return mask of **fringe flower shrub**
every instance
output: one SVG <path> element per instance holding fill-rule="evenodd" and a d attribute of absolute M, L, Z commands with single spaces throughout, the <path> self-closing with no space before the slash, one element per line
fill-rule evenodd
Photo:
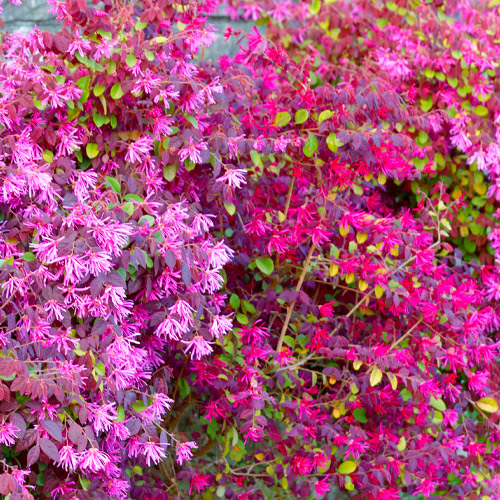
<path fill-rule="evenodd" d="M 497 6 L 468 2 L 304 2 L 188 0 L 113 1 L 49 0 L 50 9 L 63 26 L 59 33 L 2 34 L 0 66 L 0 445 L 0 493 L 10 499 L 199 499 L 264 500 L 269 498 L 332 499 L 338 488 L 359 499 L 390 500 L 410 498 L 493 500 L 500 499 L 498 289 L 495 207 L 496 77 Z M 229 27 L 223 35 L 239 44 L 237 56 L 206 60 L 205 51 L 218 37 L 208 17 L 220 8 L 260 25 L 246 34 Z M 466 240 L 466 229 L 488 237 Z"/>

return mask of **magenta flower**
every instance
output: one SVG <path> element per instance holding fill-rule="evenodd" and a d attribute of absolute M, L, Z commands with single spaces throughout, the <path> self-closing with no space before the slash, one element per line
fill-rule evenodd
<path fill-rule="evenodd" d="M 0 444 L 4 444 L 8 446 L 12 446 L 15 442 L 15 438 L 19 437 L 20 430 L 18 426 L 10 422 L 6 422 L 2 420 L 2 422 L 0 425 Z"/>
<path fill-rule="evenodd" d="M 152 461 L 154 464 L 158 464 L 162 459 L 166 457 L 166 452 L 165 454 L 164 448 L 168 444 L 149 441 L 142 443 L 141 448 L 141 453 L 145 455 L 146 459 L 146 463 L 149 467 Z"/>
<path fill-rule="evenodd" d="M 191 340 L 182 342 L 187 345 L 185 352 L 187 353 L 191 350 L 191 358 L 195 360 L 199 360 L 204 356 L 211 354 L 213 352 L 213 348 L 211 346 L 212 342 L 209 342 L 199 335 L 195 335 Z"/>
<path fill-rule="evenodd" d="M 205 141 L 201 141 L 194 143 L 191 135 L 189 138 L 189 145 L 179 150 L 179 156 L 180 160 L 184 163 L 188 157 L 193 163 L 197 164 L 202 163 L 202 159 L 199 152 L 206 150 L 208 145 Z"/>
<path fill-rule="evenodd" d="M 91 422 L 93 422 L 92 426 L 95 432 L 100 433 L 109 430 L 113 422 L 117 416 L 114 403 L 108 404 L 88 404 L 87 407 L 89 411 L 89 418 Z"/>
<path fill-rule="evenodd" d="M 103 469 L 110 461 L 109 455 L 103 452 L 96 448 L 93 447 L 79 454 L 79 461 L 78 466 L 84 471 L 89 471 L 94 473 L 99 471 Z"/>
<path fill-rule="evenodd" d="M 328 476 L 314 483 L 314 487 L 316 494 L 318 498 L 322 498 L 330 491 L 331 487 L 331 486 L 328 480 Z"/>
<path fill-rule="evenodd" d="M 188 441 L 190 442 L 177 443 L 176 448 L 176 452 L 177 456 L 176 461 L 180 466 L 186 461 L 192 460 L 192 450 L 199 448 L 194 441 Z"/>
<path fill-rule="evenodd" d="M 63 445 L 59 451 L 59 461 L 62 467 L 66 470 L 74 471 L 77 468 L 79 460 L 79 455 L 74 449 L 71 445 Z"/>
<path fill-rule="evenodd" d="M 226 170 L 226 173 L 217 179 L 217 182 L 221 182 L 226 184 L 230 187 L 239 188 L 247 182 L 245 178 L 246 171 L 242 169 L 232 169 L 230 170 Z"/>
<path fill-rule="evenodd" d="M 198 469 L 196 474 L 192 476 L 190 483 L 189 495 L 191 495 L 193 488 L 196 488 L 198 494 L 203 490 L 210 484 L 210 480 L 211 476 L 207 474 L 199 474 Z"/>

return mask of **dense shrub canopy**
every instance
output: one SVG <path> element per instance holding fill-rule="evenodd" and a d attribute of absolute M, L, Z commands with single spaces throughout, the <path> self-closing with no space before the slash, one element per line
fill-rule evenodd
<path fill-rule="evenodd" d="M 10 498 L 210 499 L 333 498 L 335 487 L 370 500 L 414 498 L 498 500 L 500 496 L 498 341 L 500 285 L 496 252 L 500 252 L 499 200 L 498 7 L 477 2 L 284 1 L 152 0 L 139 2 L 48 0 L 63 29 L 58 33 L 4 34 L 0 51 L 0 282 L 2 297 L 0 308 L 0 493 Z M 221 7 L 235 17 L 251 18 L 261 27 L 246 34 L 229 28 L 222 36 L 239 40 L 239 54 L 210 62 L 203 55 L 217 35 L 208 17 Z"/>

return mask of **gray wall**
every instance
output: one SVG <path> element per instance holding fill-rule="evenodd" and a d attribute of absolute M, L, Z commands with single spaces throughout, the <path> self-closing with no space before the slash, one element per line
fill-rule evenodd
<path fill-rule="evenodd" d="M 22 6 L 14 7 L 4 0 L 3 6 L 4 10 L 2 17 L 5 23 L 5 30 L 11 32 L 19 31 L 27 34 L 36 24 L 38 29 L 56 32 L 60 29 L 60 24 L 56 22 L 54 16 L 48 12 L 48 8 L 45 0 L 23 0 Z M 214 25 L 218 32 L 219 37 L 215 43 L 205 51 L 205 58 L 217 59 L 220 55 L 227 54 L 233 57 L 236 51 L 236 46 L 234 42 L 230 43 L 226 42 L 223 36 L 225 30 L 230 24 L 234 31 L 239 29 L 248 32 L 252 29 L 253 21 L 232 21 L 222 12 L 211 17 L 209 22 Z"/>

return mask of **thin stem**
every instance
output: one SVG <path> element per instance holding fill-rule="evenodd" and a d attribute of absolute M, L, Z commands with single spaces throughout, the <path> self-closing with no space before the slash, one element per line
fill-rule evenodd
<path fill-rule="evenodd" d="M 277 352 L 279 353 L 281 350 L 284 338 L 286 334 L 291 317 L 296 301 L 295 299 L 288 307 L 286 316 L 280 335 L 277 346 Z M 306 258 L 303 269 L 296 287 L 296 292 L 300 292 L 303 283 L 311 260 L 312 255 L 315 249 L 314 243 L 312 243 Z"/>

